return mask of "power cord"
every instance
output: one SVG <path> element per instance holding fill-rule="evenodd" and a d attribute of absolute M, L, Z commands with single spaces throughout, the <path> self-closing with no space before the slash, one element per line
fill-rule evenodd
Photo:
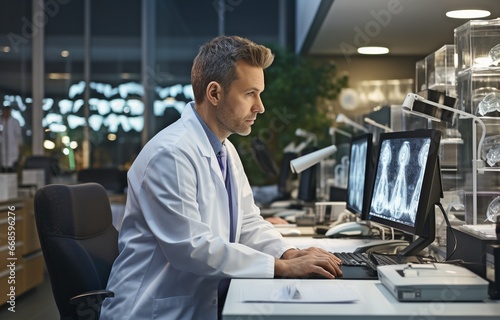
<path fill-rule="evenodd" d="M 453 238 L 453 244 L 454 244 L 453 248 L 449 254 L 445 257 L 444 261 L 449 261 L 450 257 L 454 254 L 457 248 L 457 238 L 455 233 L 452 227 L 444 208 L 440 202 L 436 203 L 436 204 L 442 212 L 444 220 L 446 221 L 446 224 Z"/>

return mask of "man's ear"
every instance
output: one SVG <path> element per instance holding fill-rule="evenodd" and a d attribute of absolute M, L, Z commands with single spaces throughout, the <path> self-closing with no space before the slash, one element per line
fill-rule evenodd
<path fill-rule="evenodd" d="M 222 88 L 220 84 L 214 81 L 211 81 L 207 86 L 206 91 L 206 95 L 208 100 L 209 100 L 212 105 L 217 106 L 221 100 L 222 98 Z"/>

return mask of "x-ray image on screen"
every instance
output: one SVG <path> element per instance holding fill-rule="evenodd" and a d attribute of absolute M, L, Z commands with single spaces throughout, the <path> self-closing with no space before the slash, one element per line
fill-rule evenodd
<path fill-rule="evenodd" d="M 382 141 L 379 159 L 377 166 L 373 193 L 371 205 L 370 214 L 376 216 L 410 226 L 414 226 L 417 212 L 430 145 L 430 138 L 414 138 L 410 139 L 391 139 Z"/>
<path fill-rule="evenodd" d="M 371 199 L 371 194 L 373 179 L 373 160 L 372 162 L 373 137 L 372 133 L 368 133 L 351 138 L 351 142 L 349 156 L 349 163 L 346 204 L 346 209 L 355 214 L 359 220 L 367 220 L 368 216 Z"/>
<path fill-rule="evenodd" d="M 348 189 L 349 187 L 348 201 L 354 209 L 358 212 L 362 212 L 363 206 L 363 198 L 364 192 L 366 164 L 367 150 L 367 141 L 362 141 L 359 143 L 351 145 L 351 154 L 349 166 L 349 180 Z"/>

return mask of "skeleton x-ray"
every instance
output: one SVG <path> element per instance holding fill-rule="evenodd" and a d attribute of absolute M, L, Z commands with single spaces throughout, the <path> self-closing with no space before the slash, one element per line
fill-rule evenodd
<path fill-rule="evenodd" d="M 376 170 L 375 182 L 370 211 L 372 215 L 413 226 L 414 226 L 417 212 L 430 145 L 430 138 L 415 138 L 411 139 L 392 139 L 382 141 L 381 149 L 379 159 Z"/>

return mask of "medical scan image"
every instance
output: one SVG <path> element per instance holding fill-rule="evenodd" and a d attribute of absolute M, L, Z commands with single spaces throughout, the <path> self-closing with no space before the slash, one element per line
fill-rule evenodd
<path fill-rule="evenodd" d="M 363 141 L 362 143 L 354 144 L 352 146 L 350 163 L 349 164 L 349 189 L 350 189 L 348 202 L 352 205 L 357 212 L 361 212 L 363 205 L 363 201 L 366 165 L 367 149 L 367 142 Z"/>
<path fill-rule="evenodd" d="M 372 215 L 409 225 L 414 226 L 421 193 L 430 145 L 430 139 L 426 138 L 415 138 L 413 139 L 391 139 L 382 141 L 381 149 L 378 164 L 376 170 L 374 189 L 370 211 Z"/>

